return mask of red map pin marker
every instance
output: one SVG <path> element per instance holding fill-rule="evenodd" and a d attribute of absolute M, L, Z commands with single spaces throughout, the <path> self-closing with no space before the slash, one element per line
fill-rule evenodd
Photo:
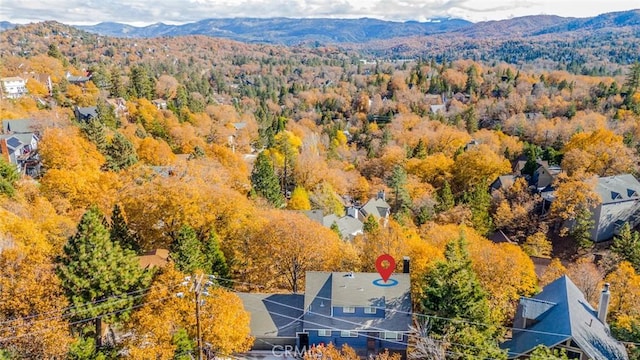
<path fill-rule="evenodd" d="M 381 276 L 385 284 L 394 271 L 396 266 L 395 261 L 391 255 L 387 254 L 383 254 L 378 257 L 375 264 L 376 268 L 378 272 Z M 384 260 L 388 262 L 388 266 L 385 268 L 383 265 Z"/>

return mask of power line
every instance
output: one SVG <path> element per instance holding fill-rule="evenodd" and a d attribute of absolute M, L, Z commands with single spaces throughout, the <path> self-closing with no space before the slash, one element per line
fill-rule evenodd
<path fill-rule="evenodd" d="M 398 332 L 405 333 L 409 337 L 413 337 L 420 338 L 420 336 L 411 334 L 410 332 L 406 332 L 394 330 L 391 330 L 373 326 L 367 326 L 365 329 L 353 330 L 340 329 L 321 324 L 314 323 L 306 320 L 302 321 L 306 323 L 326 327 L 333 330 L 344 331 L 378 330 L 384 332 Z M 337 318 L 332 316 L 309 311 L 307 313 L 335 320 L 354 325 L 361 325 L 363 324 L 343 319 Z M 304 312 L 304 310 L 291 305 L 276 301 L 267 299 L 262 299 L 262 301 L 273 303 L 285 307 L 290 308 Z M 368 336 L 362 333 L 361 335 L 397 344 L 408 346 L 408 342 L 402 342 L 379 338 L 379 337 Z M 449 344 L 459 345 L 465 347 L 476 349 L 480 349 L 479 347 L 457 343 L 449 342 Z M 288 318 L 299 320 L 300 318 L 295 318 L 287 315 L 287 316 L 277 313 L 273 311 L 269 311 L 269 313 Z M 219 286 L 234 292 L 238 292 L 236 290 L 220 285 Z M 258 294 L 246 293 L 247 295 L 258 296 Z M 434 341 L 443 343 L 443 342 L 433 338 Z M 491 358 L 486 358 L 491 360 Z"/>
<path fill-rule="evenodd" d="M 462 323 L 487 327 L 495 327 L 513 331 L 526 332 L 537 334 L 564 337 L 568 337 L 572 335 L 568 334 L 556 333 L 551 332 L 511 327 L 503 325 L 493 325 L 460 318 L 458 319 L 426 314 L 410 311 L 406 311 L 393 309 L 392 311 L 403 314 L 412 315 L 429 319 L 434 319 L 445 320 L 454 323 Z M 215 276 L 216 279 L 248 285 L 260 288 L 265 288 L 267 287 L 257 284 L 239 281 Z M 621 343 L 640 346 L 640 343 L 634 342 L 626 342 L 618 341 Z M 323 300 L 331 300 L 333 299 L 319 296 L 315 296 L 315 298 Z M 370 306 L 373 308 L 386 310 L 386 307 L 376 306 Z"/>

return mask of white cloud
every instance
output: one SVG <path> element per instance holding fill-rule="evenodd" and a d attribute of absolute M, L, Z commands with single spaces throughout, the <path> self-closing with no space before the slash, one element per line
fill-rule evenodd
<path fill-rule="evenodd" d="M 19 23 L 48 20 L 55 20 L 70 24 L 93 24 L 104 21 L 110 21 L 134 24 L 149 24 L 157 22 L 176 23 L 192 22 L 208 18 L 249 17 L 292 17 L 296 18 L 311 17 L 352 18 L 368 17 L 399 21 L 414 20 L 423 20 L 435 17 L 456 17 L 476 21 L 503 19 L 515 16 L 546 14 L 579 17 L 593 16 L 605 12 L 633 9 L 635 0 L 580 0 L 580 6 L 576 6 L 575 0 L 499 0 L 488 1 L 468 0 L 286 0 L 279 1 L 271 0 L 156 0 L 152 2 L 147 0 L 2 0 L 0 11 L 0 19 Z M 638 2 L 634 7 L 640 7 Z"/>

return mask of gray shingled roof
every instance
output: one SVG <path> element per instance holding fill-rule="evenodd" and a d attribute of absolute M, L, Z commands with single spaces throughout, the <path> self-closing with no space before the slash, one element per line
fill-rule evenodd
<path fill-rule="evenodd" d="M 34 121 L 31 119 L 2 119 L 2 125 L 3 133 L 30 133 L 34 132 Z"/>
<path fill-rule="evenodd" d="M 599 177 L 595 190 L 600 196 L 604 204 L 608 203 L 640 198 L 640 183 L 631 173 L 607 177 Z"/>
<path fill-rule="evenodd" d="M 377 280 L 381 281 L 379 273 L 316 272 L 312 271 L 306 273 L 304 329 L 330 328 L 344 330 L 366 330 L 407 331 L 411 323 L 410 274 L 396 273 L 390 277 L 399 283 L 394 286 L 376 286 L 373 282 Z M 331 316 L 331 307 L 344 307 L 344 306 L 385 308 L 385 318 L 351 316 L 342 318 Z"/>
<path fill-rule="evenodd" d="M 615 340 L 609 333 L 608 327 L 597 318 L 597 313 L 584 297 L 582 293 L 570 279 L 565 275 L 545 287 L 541 293 L 529 299 L 522 298 L 514 322 L 516 326 L 521 322 L 524 314 L 530 319 L 534 319 L 538 322 L 524 330 L 519 331 L 514 328 L 512 339 L 502 344 L 503 348 L 508 349 L 510 359 L 529 353 L 540 343 L 550 348 L 571 339 L 592 359 L 627 360 L 628 356 L 623 345 Z"/>
<path fill-rule="evenodd" d="M 303 312 L 304 295 L 300 294 L 269 294 L 247 293 L 237 293 L 243 303 L 245 310 L 250 313 L 250 327 L 252 336 L 262 338 L 289 337 L 295 337 L 297 332 L 301 331 L 301 320 Z M 301 319 L 297 321 L 294 319 Z"/>
<path fill-rule="evenodd" d="M 385 200 L 378 198 L 374 199 L 370 199 L 364 206 L 362 206 L 361 210 L 366 218 L 371 213 L 377 221 L 378 220 L 385 217 L 389 215 L 390 210 L 390 206 Z"/>

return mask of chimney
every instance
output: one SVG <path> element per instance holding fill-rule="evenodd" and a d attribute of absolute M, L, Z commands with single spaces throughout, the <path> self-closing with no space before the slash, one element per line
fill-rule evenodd
<path fill-rule="evenodd" d="M 386 200 L 385 195 L 385 191 L 383 190 L 379 190 L 377 195 L 377 199 L 379 199 Z"/>
<path fill-rule="evenodd" d="M 605 283 L 604 288 L 601 293 L 601 295 L 598 308 L 598 318 L 602 323 L 606 325 L 606 320 L 608 309 L 608 308 L 610 301 L 609 283 Z"/>
<path fill-rule="evenodd" d="M 6 140 L 7 139 L 0 139 L 0 158 L 4 158 L 7 162 L 10 162 L 10 156 L 7 145 Z"/>
<path fill-rule="evenodd" d="M 410 257 L 408 256 L 404 256 L 403 259 L 403 273 L 407 274 L 410 273 Z"/>

